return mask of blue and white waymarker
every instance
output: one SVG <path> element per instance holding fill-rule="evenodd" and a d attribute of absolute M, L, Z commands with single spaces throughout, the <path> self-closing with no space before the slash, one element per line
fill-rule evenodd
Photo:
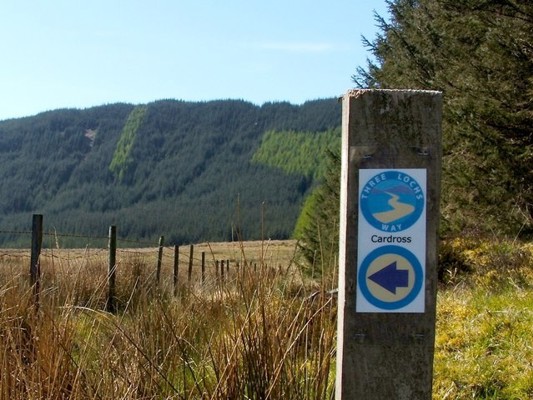
<path fill-rule="evenodd" d="M 387 170 L 375 169 L 360 169 L 359 174 L 359 214 L 358 237 L 358 279 L 356 303 L 356 312 L 424 312 L 424 289 L 426 246 L 426 169 Z"/>
<path fill-rule="evenodd" d="M 407 229 L 412 226 L 419 220 L 421 215 L 424 210 L 425 196 L 421 186 L 418 181 L 404 171 L 389 170 L 378 173 L 365 182 L 361 190 L 360 197 L 360 204 L 362 213 L 367 222 L 372 226 L 377 229 L 384 232 L 399 232 Z"/>

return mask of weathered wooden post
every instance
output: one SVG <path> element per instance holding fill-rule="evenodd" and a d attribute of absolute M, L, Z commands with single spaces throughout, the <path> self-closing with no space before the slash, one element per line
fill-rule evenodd
<path fill-rule="evenodd" d="M 191 244 L 190 247 L 189 261 L 188 270 L 188 283 L 190 284 L 192 277 L 193 260 L 194 250 L 194 245 Z"/>
<path fill-rule="evenodd" d="M 40 255 L 42 247 L 43 225 L 43 215 L 39 214 L 34 214 L 32 217 L 32 233 L 31 246 L 30 269 L 30 286 L 33 287 L 34 302 L 37 309 L 39 308 L 40 288 Z"/>
<path fill-rule="evenodd" d="M 441 93 L 432 91 L 396 90 L 353 90 L 343 97 L 339 296 L 336 399 L 381 400 L 385 399 L 408 400 L 431 399 L 435 331 L 437 240 L 441 160 Z"/>
<path fill-rule="evenodd" d="M 160 281 L 161 270 L 162 262 L 163 251 L 164 241 L 164 236 L 160 236 L 158 244 L 158 256 L 156 270 L 156 285 L 158 285 L 159 287 Z"/>
<path fill-rule="evenodd" d="M 116 257 L 117 243 L 116 226 L 110 226 L 109 229 L 108 243 L 109 251 L 108 274 L 108 296 L 107 300 L 106 309 L 108 312 L 112 313 L 116 312 L 115 298 L 116 294 Z"/>
<path fill-rule="evenodd" d="M 174 255 L 173 276 L 173 280 L 174 296 L 176 296 L 178 291 L 178 283 L 179 263 L 179 246 L 175 245 L 174 246 Z"/>
<path fill-rule="evenodd" d="M 201 254 L 201 283 L 204 284 L 205 282 L 205 255 L 206 257 L 205 251 L 202 251 Z"/>

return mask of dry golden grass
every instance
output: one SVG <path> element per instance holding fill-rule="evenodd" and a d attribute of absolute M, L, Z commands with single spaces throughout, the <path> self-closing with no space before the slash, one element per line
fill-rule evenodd
<path fill-rule="evenodd" d="M 329 296 L 308 297 L 308 292 L 292 263 L 294 242 L 282 242 L 276 249 L 267 242 L 244 244 L 208 244 L 195 246 L 195 252 L 208 251 L 212 259 L 227 259 L 234 265 L 223 282 L 212 273 L 202 285 L 196 274 L 190 284 L 186 279 L 188 247 L 180 255 L 180 285 L 176 297 L 171 290 L 173 255 L 164 256 L 160 285 L 153 281 L 158 249 L 122 250 L 117 253 L 117 313 L 104 312 L 107 292 L 107 252 L 103 250 L 44 250 L 41 257 L 42 281 L 39 308 L 35 307 L 32 291 L 28 286 L 29 256 L 24 252 L 13 252 L 2 259 L 0 274 L 2 285 L 0 289 L 0 399 L 158 399 L 162 398 L 197 399 L 262 398 L 279 399 L 330 398 L 333 391 L 333 358 L 335 346 L 335 304 Z M 237 272 L 236 263 L 245 264 L 249 264 Z M 195 261 L 194 270 L 200 269 Z"/>
<path fill-rule="evenodd" d="M 180 247 L 179 287 L 175 296 L 172 285 L 173 249 L 164 248 L 161 282 L 157 285 L 155 279 L 157 248 L 121 250 L 117 254 L 117 313 L 106 313 L 108 254 L 106 249 L 44 249 L 42 255 L 42 286 L 38 311 L 29 283 L 29 251 L 4 251 L 0 255 L 0 399 L 330 399 L 333 395 L 336 336 L 336 302 L 325 293 L 334 285 L 335 277 L 324 277 L 322 281 L 311 281 L 302 276 L 295 264 L 295 242 L 216 243 L 195 245 L 192 282 L 187 281 L 189 246 Z M 530 244 L 502 242 L 472 242 L 460 239 L 446 244 L 450 246 L 438 299 L 434 399 L 533 399 L 532 333 L 533 319 L 533 252 Z M 215 275 L 214 260 L 230 260 L 230 270 L 223 281 Z M 199 263 L 202 251 L 206 252 L 206 280 L 202 284 Z M 308 296 L 318 290 L 319 295 Z"/>

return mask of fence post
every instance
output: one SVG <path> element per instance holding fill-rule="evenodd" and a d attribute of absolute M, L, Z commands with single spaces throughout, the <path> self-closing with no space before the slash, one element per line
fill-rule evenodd
<path fill-rule="evenodd" d="M 205 281 L 205 252 L 204 250 L 201 254 L 201 279 L 202 285 Z"/>
<path fill-rule="evenodd" d="M 30 284 L 33 288 L 34 300 L 36 308 L 39 308 L 40 285 L 40 255 L 42 247 L 43 225 L 43 215 L 39 214 L 34 214 L 32 218 L 32 234 L 31 247 L 30 270 Z"/>
<path fill-rule="evenodd" d="M 221 260 L 221 280 L 223 283 L 225 276 L 225 270 L 224 272 L 225 265 L 225 261 L 223 260 Z"/>
<path fill-rule="evenodd" d="M 178 288 L 178 282 L 179 262 L 179 246 L 175 245 L 174 248 L 174 261 L 173 278 L 174 296 L 178 295 L 177 294 Z"/>
<path fill-rule="evenodd" d="M 190 247 L 189 263 L 188 270 L 188 283 L 190 283 L 192 278 L 193 259 L 194 251 L 194 245 L 191 244 Z"/>
<path fill-rule="evenodd" d="M 158 255 L 156 271 L 156 283 L 159 287 L 160 282 L 161 268 L 162 262 L 163 248 L 164 240 L 164 236 L 160 236 L 158 246 Z"/>
<path fill-rule="evenodd" d="M 441 145 L 441 118 L 442 100 L 440 92 L 412 90 L 353 90 L 343 96 L 341 193 L 340 210 L 340 239 L 337 350 L 336 399 L 394 400 L 430 400 L 432 396 L 432 373 L 435 333 L 437 270 L 437 231 L 439 216 Z"/>
<path fill-rule="evenodd" d="M 116 226 L 109 226 L 109 254 L 108 277 L 108 297 L 106 306 L 106 310 L 111 313 L 115 313 L 116 311 L 115 297 L 116 289 L 116 255 L 117 245 Z"/>
<path fill-rule="evenodd" d="M 215 266 L 216 280 L 218 283 L 219 277 L 219 260 L 215 260 Z"/>

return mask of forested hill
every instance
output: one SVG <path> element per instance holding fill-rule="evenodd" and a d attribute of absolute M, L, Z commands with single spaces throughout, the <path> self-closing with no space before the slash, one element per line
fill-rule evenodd
<path fill-rule="evenodd" d="M 285 103 L 269 103 L 259 106 L 243 101 L 229 100 L 206 102 L 191 102 L 164 100 L 145 105 L 113 104 L 81 110 L 67 109 L 45 112 L 32 117 L 0 121 L 0 232 L 0 243 L 27 246 L 27 239 L 5 232 L 29 229 L 32 212 L 45 215 L 45 231 L 55 230 L 59 233 L 105 236 L 110 225 L 117 225 L 119 237 L 141 240 L 153 240 L 164 234 L 167 244 L 236 239 L 285 238 L 291 235 L 304 198 L 320 175 L 319 161 L 329 142 L 337 147 L 341 114 L 338 99 L 323 99 L 296 105 Z M 274 157 L 283 149 L 284 158 Z M 297 150 L 305 144 L 305 151 Z"/>

